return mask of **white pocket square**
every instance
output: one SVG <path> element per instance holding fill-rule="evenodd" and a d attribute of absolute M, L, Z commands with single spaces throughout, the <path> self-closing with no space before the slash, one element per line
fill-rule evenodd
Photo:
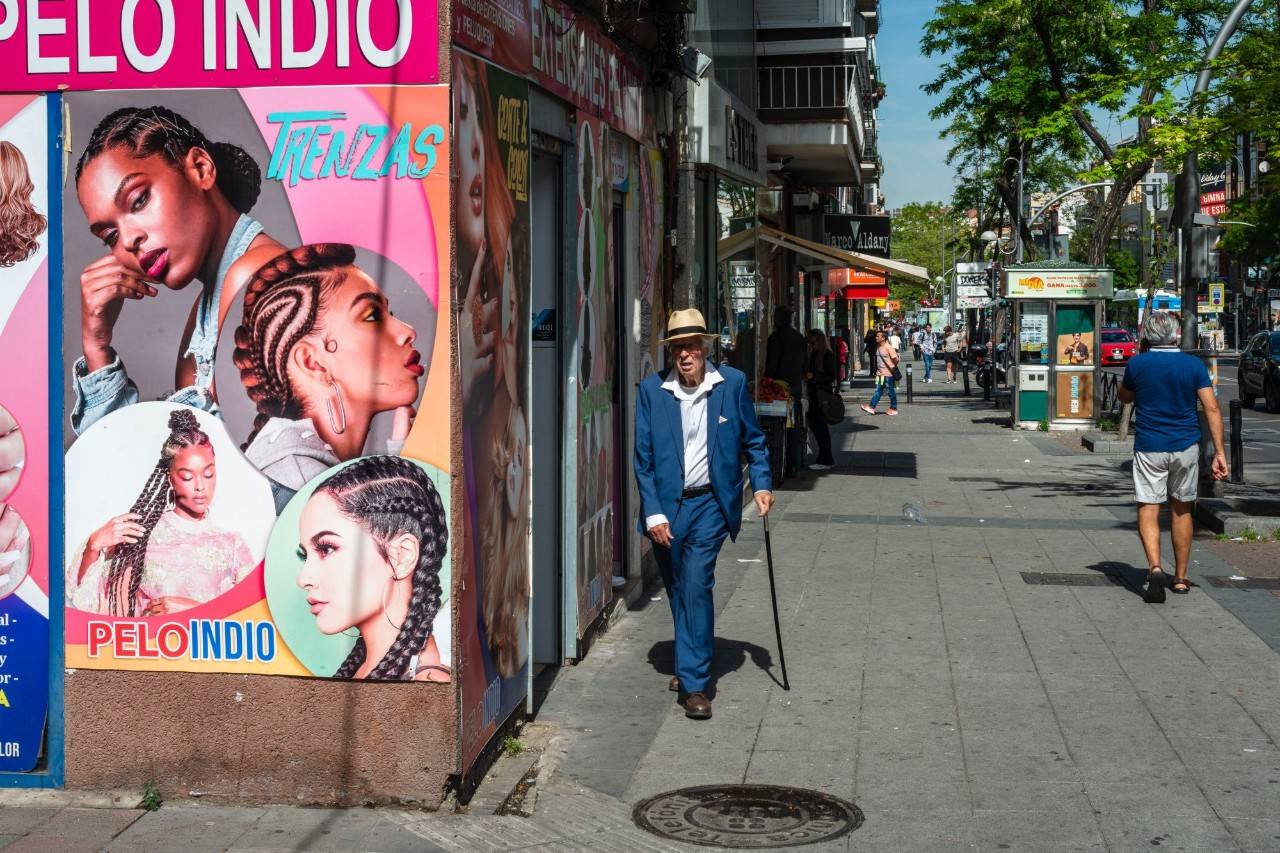
<path fill-rule="evenodd" d="M 721 424 L 727 422 L 728 420 L 727 418 L 722 415 L 718 417 L 718 423 Z"/>

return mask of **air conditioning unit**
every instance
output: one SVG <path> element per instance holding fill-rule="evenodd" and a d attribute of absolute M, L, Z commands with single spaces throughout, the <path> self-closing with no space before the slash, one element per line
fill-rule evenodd
<path fill-rule="evenodd" d="M 820 195 L 816 192 L 807 192 L 805 193 L 794 193 L 792 197 L 792 204 L 793 208 L 808 209 L 815 209 L 819 207 L 820 203 Z"/>

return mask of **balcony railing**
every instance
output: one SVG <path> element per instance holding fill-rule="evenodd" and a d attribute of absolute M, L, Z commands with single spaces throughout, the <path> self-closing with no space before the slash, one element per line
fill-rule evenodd
<path fill-rule="evenodd" d="M 854 65 L 836 65 L 792 66 L 765 67 L 759 69 L 760 81 L 759 101 L 761 110 L 777 109 L 796 110 L 844 110 L 848 108 L 857 70 Z"/>

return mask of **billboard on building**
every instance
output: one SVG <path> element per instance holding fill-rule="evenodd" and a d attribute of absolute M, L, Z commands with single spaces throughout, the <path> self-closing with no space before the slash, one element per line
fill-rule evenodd
<path fill-rule="evenodd" d="M 438 0 L 388 0 L 379 3 L 330 0 L 249 3 L 242 0 L 140 3 L 135 0 L 99 0 L 75 2 L 0 2 L 0 91 L 37 91 L 236 86 L 422 84 L 438 82 Z"/>
<path fill-rule="evenodd" d="M 50 160 L 48 128 L 51 110 L 44 96 L 34 95 L 0 95 L 0 365 L 0 494 L 0 772 L 29 772 L 39 763 L 48 712 L 50 643 L 49 594 L 49 434 L 47 393 L 50 350 L 48 336 L 50 242 L 54 239 L 48 195 Z"/>
<path fill-rule="evenodd" d="M 576 331 L 572 362 L 577 385 L 576 406 L 577 466 L 576 502 L 578 630 L 580 638 L 612 596 L 613 547 L 615 518 L 613 507 L 616 444 L 614 426 L 616 411 L 616 300 L 610 239 L 612 211 L 608 181 L 608 127 L 596 118 L 580 113 L 577 128 L 578 173 L 576 177 L 577 217 L 577 240 L 574 261 L 577 282 Z"/>
<path fill-rule="evenodd" d="M 530 0 L 452 0 L 453 39 L 454 43 L 502 67 L 523 75 L 532 71 L 532 37 Z"/>
<path fill-rule="evenodd" d="M 448 682 L 452 666 L 450 497 L 449 124 L 448 90 L 443 87 L 329 87 L 89 92 L 65 95 L 69 167 L 62 198 L 64 395 L 66 662 L 74 668 L 242 672 Z"/>
<path fill-rule="evenodd" d="M 529 458 L 531 281 L 529 202 L 529 88 L 527 82 L 463 52 L 455 52 L 453 74 L 454 149 L 456 153 L 455 221 L 458 352 L 461 390 L 465 557 L 464 578 L 459 601 L 462 767 L 469 767 L 500 724 L 527 694 L 529 657 L 531 471 Z"/>
<path fill-rule="evenodd" d="M 844 251 L 852 251 L 875 256 L 889 258 L 891 250 L 891 217 L 879 215 L 845 214 L 823 214 L 823 243 Z"/>

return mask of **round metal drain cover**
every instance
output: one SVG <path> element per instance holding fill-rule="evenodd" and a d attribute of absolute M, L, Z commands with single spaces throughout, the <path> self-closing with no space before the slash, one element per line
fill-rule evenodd
<path fill-rule="evenodd" d="M 639 828 L 674 840 L 714 847 L 741 849 L 765 849 L 809 844 L 838 838 L 860 827 L 865 816 L 855 805 L 819 792 L 789 787 L 743 784 L 692 787 L 658 795 L 640 803 L 633 809 L 633 819 Z"/>

